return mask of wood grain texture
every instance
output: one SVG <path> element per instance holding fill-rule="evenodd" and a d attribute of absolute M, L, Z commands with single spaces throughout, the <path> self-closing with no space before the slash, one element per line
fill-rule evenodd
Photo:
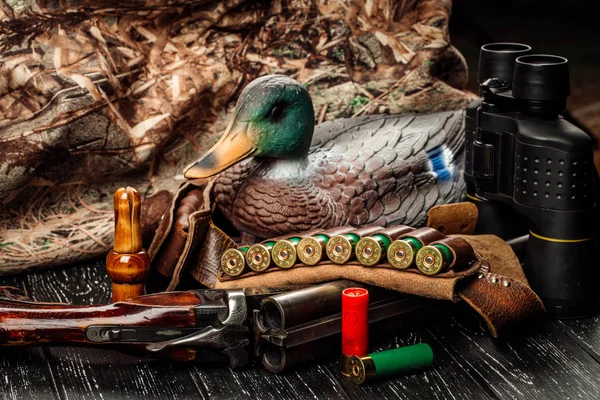
<path fill-rule="evenodd" d="M 226 367 L 152 360 L 123 354 L 108 350 L 60 347 L 44 348 L 2 348 L 0 360 L 0 398 L 5 399 L 165 399 L 296 399 L 300 398 L 333 399 L 378 399 L 389 398 L 412 399 L 511 399 L 600 398 L 600 365 L 596 356 L 600 353 L 600 322 L 598 318 L 576 321 L 547 321 L 519 337 L 502 340 L 492 339 L 477 318 L 465 308 L 459 307 L 432 322 L 388 337 L 370 346 L 374 351 L 423 342 L 430 344 L 434 352 L 434 367 L 427 371 L 399 377 L 358 387 L 340 376 L 337 358 L 317 364 L 303 365 L 279 375 L 269 374 L 258 362 L 245 369 L 233 371 Z M 110 280 L 106 277 L 102 260 L 88 265 L 38 273 L 2 280 L 0 284 L 19 286 L 38 301 L 72 301 L 79 304 L 101 304 L 110 301 Z"/>
<path fill-rule="evenodd" d="M 145 295 L 145 283 L 150 270 L 150 260 L 148 254 L 142 247 L 142 233 L 140 220 L 141 198 L 137 190 L 131 187 L 125 188 L 121 187 L 114 192 L 115 232 L 113 250 L 108 253 L 106 260 L 106 272 L 113 282 L 112 289 L 112 301 L 115 302 L 134 297 Z"/>

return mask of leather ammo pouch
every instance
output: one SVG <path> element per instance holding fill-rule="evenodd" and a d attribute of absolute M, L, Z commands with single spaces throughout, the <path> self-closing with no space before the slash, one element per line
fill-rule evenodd
<path fill-rule="evenodd" d="M 221 272 L 220 259 L 225 250 L 236 247 L 234 240 L 212 222 L 211 183 L 201 188 L 186 184 L 181 187 L 161 222 L 149 250 L 152 263 L 152 268 L 147 287 L 150 292 L 202 285 L 210 288 L 289 287 L 342 279 L 348 279 L 429 298 L 456 301 L 463 300 L 484 318 L 492 335 L 496 337 L 505 329 L 541 315 L 545 311 L 541 301 L 529 286 L 516 255 L 504 241 L 493 235 L 468 235 L 473 231 L 477 217 L 477 210 L 470 202 L 433 207 L 430 211 L 428 225 L 445 234 L 429 229 L 424 235 L 433 235 L 430 239 L 439 240 L 450 234 L 455 234 L 469 243 L 477 260 L 462 269 L 450 269 L 434 276 L 425 276 L 414 269 L 398 270 L 385 263 L 379 264 L 375 267 L 365 267 L 353 260 L 341 266 L 325 260 L 314 266 L 296 265 L 289 269 L 269 268 L 264 273 L 247 272 L 236 278 L 227 277 Z M 337 233 L 352 231 L 358 235 L 373 233 L 373 227 L 356 228 L 340 227 L 333 230 Z M 294 233 L 294 236 L 309 236 L 312 232 Z M 459 240 L 450 239 L 449 243 L 465 243 Z"/>

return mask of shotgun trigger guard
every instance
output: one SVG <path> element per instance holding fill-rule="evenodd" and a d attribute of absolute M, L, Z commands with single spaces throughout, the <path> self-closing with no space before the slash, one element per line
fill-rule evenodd
<path fill-rule="evenodd" d="M 249 358 L 248 352 L 245 347 L 248 345 L 249 341 L 250 340 L 246 339 L 236 347 L 223 350 L 223 353 L 229 357 L 230 361 L 230 367 L 233 368 L 243 367 L 243 366 L 247 365 Z"/>
<path fill-rule="evenodd" d="M 166 341 L 149 344 L 146 349 L 151 352 L 157 352 L 172 347 L 198 347 L 223 349 L 223 353 L 229 356 L 231 367 L 246 365 L 248 358 L 248 354 L 244 347 L 250 342 L 246 336 L 248 329 L 244 324 L 247 317 L 247 307 L 245 294 L 241 291 L 223 291 L 224 296 L 218 299 L 226 304 L 227 310 L 225 313 L 218 312 L 218 320 L 212 324 L 204 327 L 189 335 Z M 196 307 L 196 312 L 198 319 L 205 313 L 203 309 L 203 304 Z M 215 304 L 207 304 L 209 314 L 215 308 Z"/>

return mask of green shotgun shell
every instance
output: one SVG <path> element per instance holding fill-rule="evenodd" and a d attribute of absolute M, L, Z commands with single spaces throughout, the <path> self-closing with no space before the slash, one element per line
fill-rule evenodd
<path fill-rule="evenodd" d="M 354 248 L 360 239 L 360 237 L 354 234 L 346 234 L 340 235 L 332 236 L 327 243 L 326 248 L 326 252 L 329 259 L 333 262 L 339 264 L 343 264 L 349 261 L 352 256 Z"/>
<path fill-rule="evenodd" d="M 301 239 L 298 237 L 293 237 L 285 240 L 281 240 L 275 243 L 271 251 L 272 257 L 275 264 L 281 268 L 286 269 L 290 268 L 296 263 L 297 257 L 297 252 L 296 247 Z"/>
<path fill-rule="evenodd" d="M 393 241 L 387 249 L 387 258 L 389 263 L 394 267 L 400 269 L 404 269 L 408 268 L 412 265 L 416 251 L 418 251 L 422 246 L 420 241 L 411 237 L 406 237 L 402 239 Z"/>
<path fill-rule="evenodd" d="M 325 248 L 329 240 L 328 236 L 324 234 L 318 234 L 311 237 L 308 237 L 301 239 L 297 246 L 297 256 L 303 264 L 310 265 L 316 265 L 322 260 L 325 253 Z"/>
<path fill-rule="evenodd" d="M 273 247 L 275 243 L 274 241 L 268 241 L 261 244 L 256 244 L 251 246 L 248 250 L 246 254 L 246 261 L 250 269 L 257 272 L 261 272 L 267 269 L 271 264 L 271 254 L 270 252 Z"/>
<path fill-rule="evenodd" d="M 373 266 L 380 262 L 383 255 L 386 254 L 388 248 L 391 243 L 390 238 L 386 235 L 380 234 L 376 234 L 372 236 L 360 239 L 356 246 L 356 257 L 361 264 L 367 266 Z"/>
<path fill-rule="evenodd" d="M 427 275 L 435 275 L 446 269 L 453 262 L 454 258 L 452 252 L 447 246 L 440 244 L 432 244 L 434 245 L 423 246 L 418 252 L 416 256 L 416 265 L 421 272 Z"/>
<path fill-rule="evenodd" d="M 352 356 L 349 361 L 350 377 L 354 384 L 359 385 L 372 378 L 383 378 L 412 372 L 430 367 L 433 362 L 433 352 L 429 345 L 423 343 L 420 344 L 402 347 L 395 349 L 369 354 L 362 357 L 356 356 Z"/>
<path fill-rule="evenodd" d="M 221 258 L 221 268 L 225 274 L 232 277 L 236 277 L 242 274 L 245 268 L 246 263 L 245 260 L 245 255 L 248 251 L 248 247 L 244 246 L 237 249 L 229 249 L 224 252 Z"/>

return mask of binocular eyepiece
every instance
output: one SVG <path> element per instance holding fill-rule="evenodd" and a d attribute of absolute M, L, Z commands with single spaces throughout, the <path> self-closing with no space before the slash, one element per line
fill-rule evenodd
<path fill-rule="evenodd" d="M 515 61 L 521 56 L 532 54 L 532 48 L 528 45 L 516 43 L 493 43 L 482 46 L 480 51 L 479 64 L 478 83 L 482 84 L 487 80 L 491 78 L 496 78 L 502 80 L 506 86 L 512 86 Z"/>
<path fill-rule="evenodd" d="M 512 89 L 512 97 L 520 104 L 523 111 L 533 114 L 558 114 L 566 108 L 566 99 L 570 94 L 569 67 L 567 58 L 553 55 L 533 54 L 530 46 L 517 43 L 495 43 L 482 46 L 480 53 L 478 81 L 481 86 L 481 94 L 484 98 L 487 89 Z"/>

